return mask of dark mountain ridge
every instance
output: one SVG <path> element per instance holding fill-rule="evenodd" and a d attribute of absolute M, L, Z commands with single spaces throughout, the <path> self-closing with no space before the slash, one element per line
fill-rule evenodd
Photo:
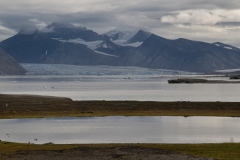
<path fill-rule="evenodd" d="M 141 66 L 146 66 L 150 68 L 156 68 L 171 69 L 180 70 L 201 72 L 205 72 L 211 70 L 216 70 L 220 68 L 236 68 L 240 67 L 240 52 L 235 50 L 231 50 L 223 48 L 220 48 L 211 44 L 203 42 L 193 41 L 185 39 L 169 40 L 155 35 L 151 35 L 142 45 L 138 47 L 133 55 L 140 54 L 142 58 L 136 63 Z M 133 56 L 129 59 L 135 59 Z"/>

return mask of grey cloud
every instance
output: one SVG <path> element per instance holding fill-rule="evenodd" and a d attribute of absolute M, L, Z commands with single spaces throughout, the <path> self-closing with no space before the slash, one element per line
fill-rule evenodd
<path fill-rule="evenodd" d="M 30 20 L 37 19 L 42 20 L 47 22 L 51 22 L 52 20 L 56 20 L 61 18 L 57 18 L 58 16 L 47 15 L 43 14 L 36 14 L 32 13 L 26 14 L 28 13 L 23 14 L 19 14 L 5 13 L 0 13 L 0 21 L 3 25 L 16 31 L 22 30 L 21 29 L 29 26 L 33 27 L 35 26 L 36 28 L 36 23 Z"/>
<path fill-rule="evenodd" d="M 240 6 L 240 4 L 238 0 L 226 0 L 228 1 L 220 0 L 210 0 L 212 1 L 206 0 L 196 0 L 198 1 L 193 1 L 188 5 L 189 7 L 194 6 L 193 8 L 202 9 L 217 9 L 215 8 L 222 9 L 238 9 Z"/>
<path fill-rule="evenodd" d="M 108 0 L 75 0 L 69 1 L 49 0 L 40 0 L 34 1 L 24 0 L 18 1 L 0 0 L 0 24 L 10 30 L 2 29 L 0 27 L 0 40 L 4 39 L 8 35 L 10 36 L 24 28 L 33 27 L 40 28 L 47 24 L 54 22 L 67 22 L 83 26 L 98 32 L 99 34 L 115 28 L 128 28 L 132 27 L 141 28 L 147 30 L 164 37 L 173 39 L 183 37 L 196 40 L 213 41 L 220 39 L 225 42 L 229 42 L 240 45 L 236 36 L 234 36 L 240 33 L 238 29 L 238 18 L 235 13 L 231 13 L 232 9 L 240 10 L 240 4 L 238 0 L 184 0 L 179 1 L 173 0 L 124 0 L 120 1 Z M 179 13 L 185 13 L 190 10 L 196 15 L 194 16 L 190 15 L 190 18 L 186 20 L 184 17 L 177 17 Z M 211 14 L 215 10 L 225 10 L 226 12 L 220 14 L 220 17 L 213 15 L 219 15 L 218 13 Z M 197 11 L 204 10 L 209 13 L 208 18 L 201 12 L 201 17 Z M 235 28 L 226 28 L 226 26 L 235 26 Z M 165 21 L 161 21 L 163 17 L 168 18 Z M 230 39 L 225 35 L 232 35 Z M 233 33 L 232 29 L 236 29 Z M 200 33 L 204 31 L 204 35 Z"/>
<path fill-rule="evenodd" d="M 215 25 L 222 26 L 240 26 L 240 22 L 220 22 Z"/>

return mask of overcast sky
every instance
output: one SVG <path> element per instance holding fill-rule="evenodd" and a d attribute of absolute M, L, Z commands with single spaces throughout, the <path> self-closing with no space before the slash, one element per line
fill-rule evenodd
<path fill-rule="evenodd" d="M 118 28 L 122 29 L 133 28 L 141 28 L 163 37 L 171 39 L 184 38 L 201 41 L 212 42 L 219 41 L 240 47 L 240 0 L 123 0 L 119 1 L 115 0 L 47 0 L 0 0 L 0 41 L 9 37 L 17 33 L 21 28 L 28 27 L 36 27 L 40 29 L 52 22 L 68 22 L 91 29 L 99 33 L 103 33 L 112 29 Z"/>

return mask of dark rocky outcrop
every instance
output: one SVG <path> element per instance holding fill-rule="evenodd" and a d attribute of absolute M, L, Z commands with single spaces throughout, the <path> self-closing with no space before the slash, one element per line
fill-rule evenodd
<path fill-rule="evenodd" d="M 240 75 L 233 75 L 229 77 L 231 78 L 229 79 L 240 79 Z"/>
<path fill-rule="evenodd" d="M 169 83 L 206 83 L 209 81 L 205 79 L 171 79 L 173 80 L 168 80 Z"/>
<path fill-rule="evenodd" d="M 232 81 L 218 80 L 214 80 L 198 79 L 185 78 L 183 79 L 174 79 L 168 80 L 168 83 L 171 83 L 169 84 L 174 83 L 240 83 L 240 81 Z"/>

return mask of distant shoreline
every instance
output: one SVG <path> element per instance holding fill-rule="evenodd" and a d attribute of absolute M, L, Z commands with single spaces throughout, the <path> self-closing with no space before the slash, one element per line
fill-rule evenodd
<path fill-rule="evenodd" d="M 172 102 L 132 101 L 74 101 L 69 98 L 59 97 L 44 96 L 24 95 L 12 95 L 0 94 L 0 119 L 23 118 L 37 118 L 60 117 L 76 117 L 109 116 L 215 116 L 236 117 L 240 117 L 240 102 L 187 102 L 189 101 Z"/>

